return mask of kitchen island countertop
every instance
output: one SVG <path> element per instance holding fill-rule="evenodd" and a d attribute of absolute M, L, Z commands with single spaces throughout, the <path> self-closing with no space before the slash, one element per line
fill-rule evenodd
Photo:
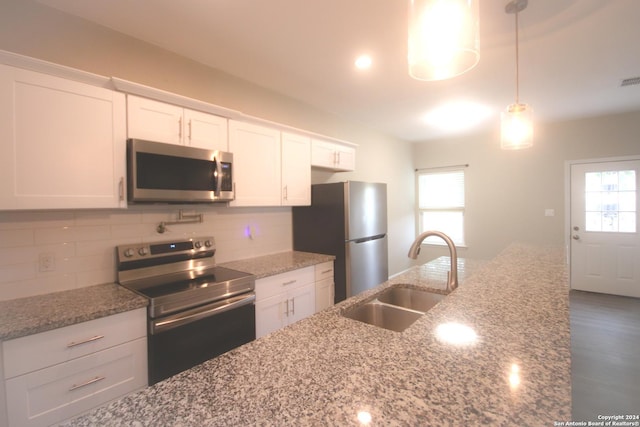
<path fill-rule="evenodd" d="M 443 263 L 432 271 L 429 265 L 417 267 L 371 290 L 141 391 L 125 397 L 67 423 L 71 426 L 107 425 L 111 426 L 332 425 L 358 425 L 367 418 L 370 425 L 553 425 L 553 421 L 567 421 L 571 416 L 570 344 L 567 272 L 562 248 L 541 248 L 514 244 L 467 278 L 461 286 L 402 333 L 390 331 L 345 318 L 341 314 L 345 309 L 363 302 L 385 288 L 403 284 L 444 292 Z M 472 329 L 477 338 L 465 344 L 450 344 L 435 335 L 435 331 L 441 324 Z"/>

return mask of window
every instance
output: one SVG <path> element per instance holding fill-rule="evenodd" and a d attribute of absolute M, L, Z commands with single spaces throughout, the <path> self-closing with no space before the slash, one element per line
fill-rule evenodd
<path fill-rule="evenodd" d="M 464 170 L 458 169 L 454 170 L 436 171 L 417 171 L 418 202 L 418 221 L 420 233 L 429 230 L 441 231 L 449 236 L 457 246 L 464 245 L 464 211 L 465 205 L 464 182 Z M 445 244 L 439 237 L 431 236 L 423 242 L 430 244 Z"/>
<path fill-rule="evenodd" d="M 589 172 L 585 173 L 585 225 L 586 231 L 603 232 L 636 232 L 636 176 L 634 170 Z"/>

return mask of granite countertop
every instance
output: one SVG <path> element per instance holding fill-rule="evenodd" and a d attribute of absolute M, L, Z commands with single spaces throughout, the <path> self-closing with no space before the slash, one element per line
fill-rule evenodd
<path fill-rule="evenodd" d="M 71 426 L 107 425 L 111 426 L 330 425 L 360 425 L 359 416 L 373 426 L 400 425 L 548 425 L 571 418 L 570 343 L 567 273 L 562 249 L 533 247 L 515 244 L 467 277 L 460 287 L 403 332 L 394 332 L 345 318 L 341 314 L 344 310 L 369 298 L 384 288 L 404 282 L 444 292 L 442 261 L 414 269 L 362 294 L 136 393 L 125 397 L 67 423 Z M 464 345 L 449 344 L 436 336 L 435 329 L 442 324 L 462 325 L 473 330 L 478 339 Z"/>
<path fill-rule="evenodd" d="M 117 284 L 109 283 L 30 297 L 4 301 L 0 301 L 0 341 L 17 338 L 71 325 L 147 306 L 147 299 Z M 291 251 L 226 263 L 219 265 L 256 275 L 259 278 L 334 260 L 335 256 Z"/>
<path fill-rule="evenodd" d="M 311 266 L 325 262 L 332 261 L 336 258 L 331 255 L 320 254 L 296 251 L 290 251 L 235 261 L 218 264 L 221 266 L 255 275 L 257 279 Z"/>
<path fill-rule="evenodd" d="M 0 341 L 7 340 L 59 328 L 94 319 L 140 308 L 149 305 L 147 299 L 134 293 L 117 284 L 101 284 L 76 289 L 29 297 L 11 300 L 0 301 Z"/>

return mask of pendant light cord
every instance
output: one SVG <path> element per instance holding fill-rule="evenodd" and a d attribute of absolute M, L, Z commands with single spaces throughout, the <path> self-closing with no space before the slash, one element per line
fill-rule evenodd
<path fill-rule="evenodd" d="M 516 7 L 515 18 L 516 41 L 516 104 L 519 104 L 519 39 L 518 32 L 519 34 L 518 27 L 518 11 Z"/>

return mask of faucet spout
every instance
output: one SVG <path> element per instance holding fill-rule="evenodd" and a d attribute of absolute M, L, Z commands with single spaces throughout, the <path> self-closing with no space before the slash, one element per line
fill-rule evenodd
<path fill-rule="evenodd" d="M 448 275 L 447 288 L 448 291 L 453 291 L 458 287 L 457 268 L 457 251 L 455 245 L 449 236 L 439 231 L 430 230 L 419 235 L 412 244 L 409 250 L 408 257 L 416 260 L 419 253 L 422 242 L 428 237 L 433 236 L 437 236 L 443 239 L 449 248 L 450 258 L 450 270 Z"/>

